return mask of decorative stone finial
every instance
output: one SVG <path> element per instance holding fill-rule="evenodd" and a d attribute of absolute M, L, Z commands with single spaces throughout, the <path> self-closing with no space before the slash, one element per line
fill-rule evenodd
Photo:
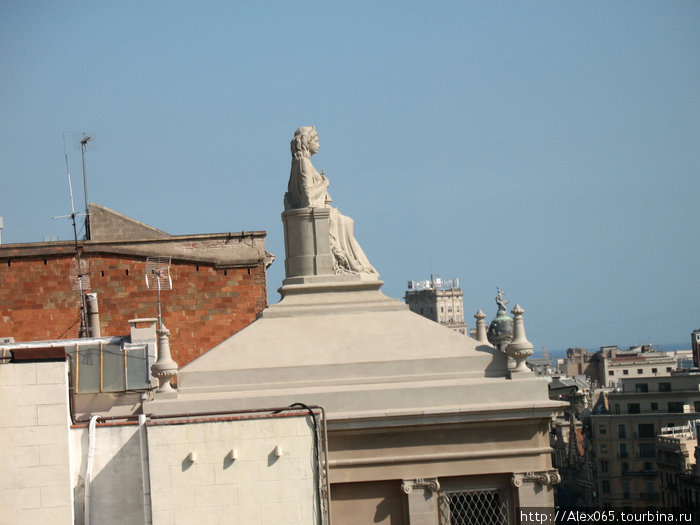
<path fill-rule="evenodd" d="M 489 326 L 487 337 L 489 342 L 495 347 L 504 352 L 505 349 L 513 338 L 513 320 L 508 314 L 505 305 L 509 302 L 503 300 L 503 291 L 497 288 L 497 295 L 495 299 L 498 306 L 497 314 Z"/>
<path fill-rule="evenodd" d="M 476 332 L 475 339 L 480 342 L 484 343 L 488 342 L 484 318 L 485 320 L 486 316 L 480 308 L 477 313 L 473 316 L 476 320 Z"/>
<path fill-rule="evenodd" d="M 152 365 L 151 370 L 152 374 L 159 380 L 159 393 L 174 393 L 175 391 L 171 385 L 171 380 L 177 376 L 178 366 L 176 362 L 172 359 L 169 343 L 169 336 L 170 332 L 162 323 L 157 331 L 158 335 L 158 360 Z"/>
<path fill-rule="evenodd" d="M 515 359 L 516 365 L 512 372 L 528 372 L 529 370 L 525 362 L 526 359 L 533 354 L 533 344 L 527 340 L 525 332 L 523 317 L 524 310 L 517 303 L 511 312 L 514 316 L 513 335 L 512 341 L 508 345 L 505 350 L 509 357 Z"/>

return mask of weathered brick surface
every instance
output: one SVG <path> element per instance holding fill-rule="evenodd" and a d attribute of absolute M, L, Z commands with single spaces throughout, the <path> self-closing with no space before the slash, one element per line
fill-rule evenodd
<path fill-rule="evenodd" d="M 173 358 L 181 367 L 251 323 L 266 305 L 266 278 L 263 264 L 247 268 L 222 269 L 207 265 L 173 261 L 173 290 L 161 292 L 164 322 L 171 332 L 171 347 Z M 19 257 L 0 260 L 0 337 L 14 337 L 15 341 L 73 338 L 79 336 L 79 293 L 71 288 L 67 276 L 74 272 L 75 259 L 70 254 L 44 258 Z M 157 317 L 157 291 L 147 289 L 144 276 L 146 258 L 118 255 L 86 254 L 83 259 L 87 261 L 90 277 L 90 292 L 98 293 L 102 336 L 127 334 L 129 318 Z"/>

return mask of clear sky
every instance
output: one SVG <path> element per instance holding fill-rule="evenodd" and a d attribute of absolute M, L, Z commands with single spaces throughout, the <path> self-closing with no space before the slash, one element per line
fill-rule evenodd
<path fill-rule="evenodd" d="M 46 236 L 72 239 L 70 222 L 51 218 L 71 211 L 61 136 L 65 134 L 78 207 L 84 208 L 78 135 L 85 131 L 95 136 L 87 152 L 88 199 L 174 234 L 267 230 L 267 250 L 278 257 L 268 272 L 269 301 L 276 302 L 283 275 L 284 248 L 280 215 L 290 167 L 289 142 L 297 126 L 316 125 L 322 146 L 313 163 L 327 174 L 336 206 L 355 220 L 355 235 L 384 281 L 383 293 L 401 299 L 408 280 L 460 277 L 469 327 L 478 308 L 494 318 L 496 286 L 525 309 L 526 331 L 537 352 L 579 346 L 690 343 L 690 331 L 700 327 L 700 1 L 399 2 L 176 2 L 0 1 L 0 6 L 0 216 L 4 217 L 3 243 L 40 241 Z"/>

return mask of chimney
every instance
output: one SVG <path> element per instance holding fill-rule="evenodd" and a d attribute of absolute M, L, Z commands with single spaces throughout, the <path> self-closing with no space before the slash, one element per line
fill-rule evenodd
<path fill-rule="evenodd" d="M 2 244 L 2 230 L 4 226 L 3 221 L 3 219 L 0 215 L 0 244 Z"/>
<path fill-rule="evenodd" d="M 97 295 L 97 293 L 89 293 L 85 295 L 87 308 L 88 320 L 88 337 L 101 337 L 101 333 L 99 313 Z"/>

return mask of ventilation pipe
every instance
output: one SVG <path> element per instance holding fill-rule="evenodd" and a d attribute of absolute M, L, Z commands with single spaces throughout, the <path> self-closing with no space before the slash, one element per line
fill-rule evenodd
<path fill-rule="evenodd" d="M 85 295 L 88 317 L 88 337 L 101 337 L 100 321 L 99 316 L 98 302 L 96 293 L 89 293 Z"/>
<path fill-rule="evenodd" d="M 85 478 L 84 501 L 84 525 L 90 525 L 90 500 L 91 476 L 95 450 L 95 433 L 97 420 L 99 416 L 94 414 L 89 421 L 88 432 L 88 452 Z"/>
<path fill-rule="evenodd" d="M 2 230 L 4 226 L 3 221 L 3 219 L 0 215 L 0 244 L 2 244 Z"/>

